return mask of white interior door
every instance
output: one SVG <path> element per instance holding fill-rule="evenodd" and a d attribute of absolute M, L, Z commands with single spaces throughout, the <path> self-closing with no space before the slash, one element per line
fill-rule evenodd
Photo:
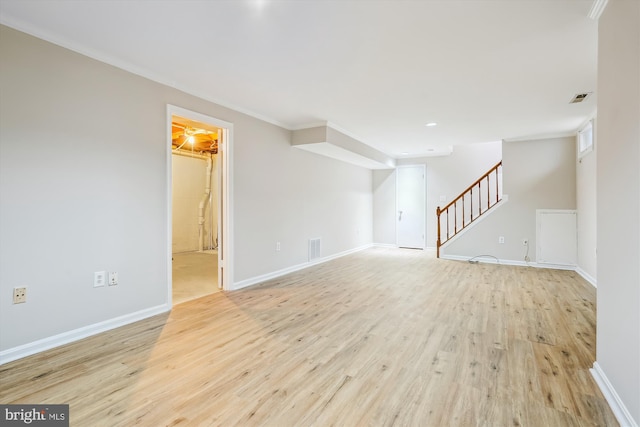
<path fill-rule="evenodd" d="M 414 166 L 401 166 L 396 168 L 396 209 L 396 229 L 397 247 L 416 248 L 424 249 L 425 245 L 425 214 L 426 208 L 425 204 L 426 192 L 425 165 L 416 165 Z"/>

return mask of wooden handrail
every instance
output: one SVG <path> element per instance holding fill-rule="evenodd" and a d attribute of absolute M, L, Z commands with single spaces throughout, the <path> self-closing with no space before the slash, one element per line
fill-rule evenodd
<path fill-rule="evenodd" d="M 456 202 L 469 192 L 476 186 L 481 183 L 481 181 L 487 178 L 492 172 L 497 170 L 502 164 L 502 160 L 490 169 L 490 170 L 468 187 L 461 193 L 451 202 L 443 208 L 442 207 L 441 212 L 446 210 L 450 207 Z"/>
<path fill-rule="evenodd" d="M 437 217 L 437 257 L 440 258 L 440 247 L 445 243 L 464 229 L 501 200 L 499 190 L 498 170 L 502 165 L 502 161 L 500 161 L 461 193 L 443 208 L 437 207 L 436 211 Z M 493 204 L 491 199 L 490 176 L 495 173 L 496 179 L 496 198 Z M 481 184 L 485 179 L 487 183 L 487 193 L 486 209 L 482 211 L 483 203 L 482 199 Z M 478 187 L 478 201 L 477 214 L 474 218 L 473 197 L 473 189 Z M 446 237 L 442 240 L 441 219 L 441 214 L 446 212 Z M 452 235 L 450 234 L 449 219 L 449 209 L 453 206 L 454 222 L 454 231 Z M 470 221 L 466 223 L 465 216 L 465 196 L 468 196 L 469 203 Z M 458 229 L 458 215 L 457 204 L 462 201 L 462 226 Z"/>

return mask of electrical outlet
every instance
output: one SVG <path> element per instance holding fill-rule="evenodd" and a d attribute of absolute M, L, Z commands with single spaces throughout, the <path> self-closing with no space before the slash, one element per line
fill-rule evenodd
<path fill-rule="evenodd" d="M 527 246 L 529 242 L 528 243 L 528 238 L 527 240 L 526 238 L 522 240 L 522 242 L 523 246 Z"/>
<path fill-rule="evenodd" d="M 118 284 L 118 273 L 116 272 L 109 272 L 108 277 L 108 282 L 109 286 L 114 286 Z"/>
<path fill-rule="evenodd" d="M 499 236 L 499 244 L 503 244 L 505 243 L 505 239 L 504 236 Z"/>
<path fill-rule="evenodd" d="M 97 271 L 99 272 L 94 272 L 94 287 L 102 287 L 106 285 L 106 272 L 104 271 Z"/>
<path fill-rule="evenodd" d="M 26 303 L 26 287 L 22 287 L 18 288 L 14 288 L 13 297 L 13 304 Z"/>
<path fill-rule="evenodd" d="M 276 251 L 280 251 L 281 249 L 281 244 L 278 240 L 276 243 Z"/>

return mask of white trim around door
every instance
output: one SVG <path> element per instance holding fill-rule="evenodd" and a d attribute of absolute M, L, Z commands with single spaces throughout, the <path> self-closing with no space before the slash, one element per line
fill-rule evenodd
<path fill-rule="evenodd" d="M 396 243 L 398 247 L 425 249 L 426 211 L 426 165 L 407 165 L 396 167 Z"/>
<path fill-rule="evenodd" d="M 167 104 L 167 115 L 166 124 L 167 128 L 166 161 L 166 221 L 167 245 L 166 249 L 167 263 L 168 303 L 172 306 L 172 132 L 171 125 L 173 116 L 178 116 L 223 129 L 221 141 L 219 141 L 219 152 L 221 156 L 222 170 L 220 178 L 220 214 L 218 218 L 219 241 L 218 256 L 218 273 L 219 287 L 223 290 L 233 290 L 233 184 L 233 124 L 216 118 L 169 104 Z"/>

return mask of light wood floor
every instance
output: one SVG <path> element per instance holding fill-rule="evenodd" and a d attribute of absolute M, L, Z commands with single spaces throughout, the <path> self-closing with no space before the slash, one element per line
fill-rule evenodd
<path fill-rule="evenodd" d="M 71 426 L 364 426 L 618 426 L 589 372 L 595 357 L 595 290 L 574 272 L 437 260 L 423 251 L 373 248 L 241 291 L 215 294 L 176 306 L 171 312 L 0 367 L 0 403 L 70 403 Z"/>

